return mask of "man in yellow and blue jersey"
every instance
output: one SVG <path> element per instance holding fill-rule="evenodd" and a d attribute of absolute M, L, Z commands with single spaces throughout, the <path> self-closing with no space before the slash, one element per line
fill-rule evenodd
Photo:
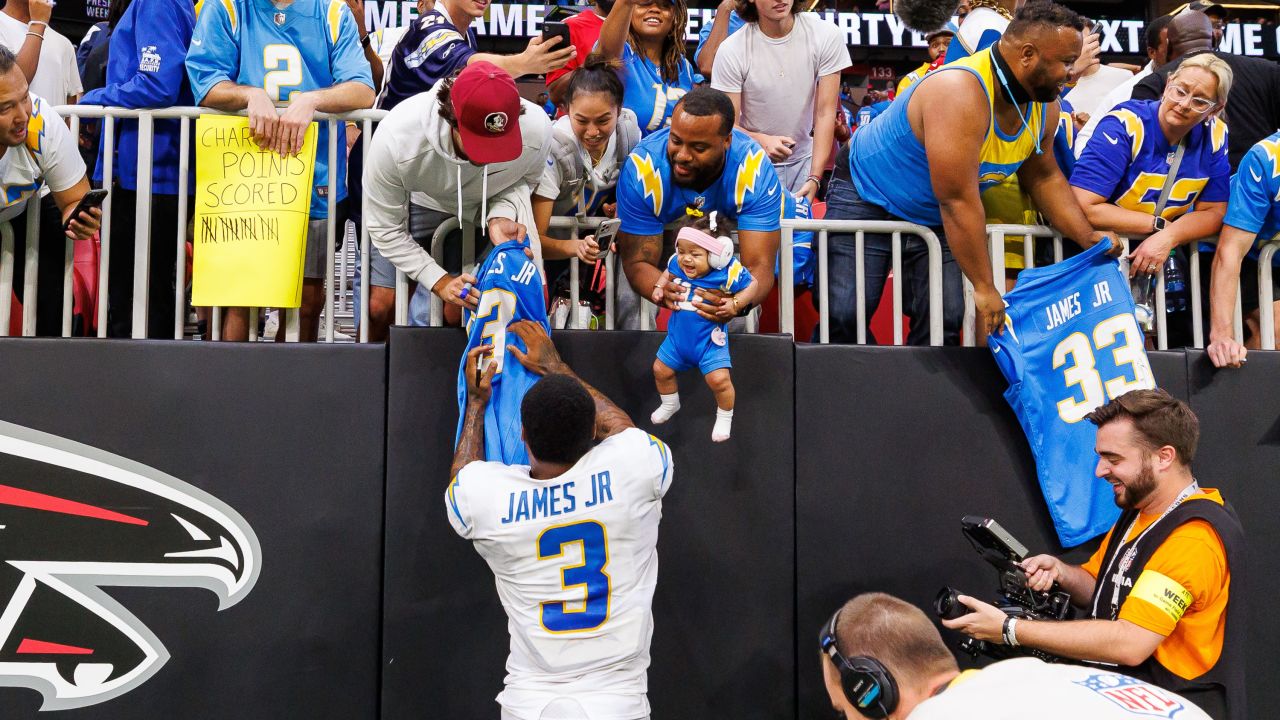
<path fill-rule="evenodd" d="M 185 63 L 193 94 L 199 105 L 225 111 L 248 110 L 250 130 L 257 145 L 286 155 L 298 153 L 315 112 L 340 113 L 371 107 L 374 100 L 372 73 L 361 49 L 354 17 L 342 0 L 209 0 L 202 5 Z M 308 231 L 301 316 L 303 340 L 315 340 L 323 301 L 324 253 L 329 184 L 327 123 L 321 123 L 318 128 L 314 183 Z M 223 332 L 224 339 L 245 339 L 248 333 L 246 310 L 230 309 Z M 333 187 L 339 202 L 346 198 L 346 153 L 339 151 Z M 339 206 L 339 233 L 345 219 Z M 277 107 L 286 107 L 284 114 L 277 114 Z"/>
<path fill-rule="evenodd" d="M 1245 155 L 1231 180 L 1228 204 L 1212 267 L 1210 290 L 1211 318 L 1209 340 L 1206 352 L 1216 367 L 1240 367 L 1247 359 L 1248 348 L 1260 349 L 1260 312 L 1271 312 L 1280 319 L 1280 301 L 1273 300 L 1271 309 L 1259 307 L 1258 274 L 1259 249 L 1280 234 L 1280 130 L 1254 145 Z M 1246 333 L 1245 343 L 1237 342 L 1232 329 L 1237 291 L 1241 299 Z M 1274 267 L 1280 260 L 1279 255 L 1273 262 L 1272 287 L 1273 299 L 1280 299 L 1280 269 Z"/>
<path fill-rule="evenodd" d="M 650 297 L 661 275 L 664 225 L 685 217 L 687 208 L 702 212 L 719 212 L 737 223 L 741 260 L 758 283 L 748 299 L 739 295 L 736 299 L 710 290 L 696 290 L 698 314 L 721 324 L 759 304 L 772 289 L 786 192 L 761 146 L 734 125 L 736 112 L 727 94 L 710 88 L 696 88 L 683 97 L 673 110 L 671 126 L 646 136 L 627 159 L 617 186 L 617 214 L 621 222 L 618 245 L 627 279 L 641 297 Z M 670 284 L 665 304 L 672 308 L 684 297 Z"/>
<path fill-rule="evenodd" d="M 1056 162 L 1053 144 L 1059 115 L 1058 96 L 1082 47 L 1083 20 L 1070 10 L 1050 2 L 1037 1 L 1020 8 L 999 42 L 962 60 L 944 65 L 907 89 L 878 120 L 852 136 L 847 176 L 836 175 L 828 194 L 827 219 L 903 220 L 933 228 L 942 241 L 944 343 L 957 344 L 964 309 L 960 272 L 973 284 L 979 334 L 1001 330 L 1005 308 L 991 273 L 981 192 L 1016 174 L 1020 184 L 1052 225 L 1083 246 L 1091 246 L 1101 237 L 1086 220 Z M 866 302 L 868 319 L 875 313 L 891 262 L 891 243 L 888 235 L 866 233 L 866 287 L 862 298 L 857 298 L 855 242 L 852 234 L 832 234 L 829 296 L 832 312 L 831 333 L 835 341 L 855 341 L 857 303 Z M 923 240 L 904 237 L 902 265 L 905 309 L 913 321 L 909 342 L 922 345 L 928 341 L 928 252 Z"/>

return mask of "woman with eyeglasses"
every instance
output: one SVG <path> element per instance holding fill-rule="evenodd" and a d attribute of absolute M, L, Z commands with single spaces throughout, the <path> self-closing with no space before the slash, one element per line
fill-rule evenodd
<path fill-rule="evenodd" d="M 1127 236 L 1147 236 L 1130 254 L 1130 275 L 1158 273 L 1173 250 L 1202 238 L 1216 236 L 1221 228 L 1227 204 L 1231 171 L 1227 154 L 1227 128 L 1218 116 L 1225 107 L 1232 82 L 1232 68 L 1211 53 L 1186 58 L 1169 77 L 1161 100 L 1133 100 L 1120 104 L 1101 120 L 1076 163 L 1070 183 L 1091 224 Z"/>
<path fill-rule="evenodd" d="M 671 114 L 676 104 L 701 78 L 685 56 L 685 35 L 688 19 L 686 0 L 617 0 L 610 11 L 601 31 L 596 51 L 605 58 L 621 61 L 624 67 L 621 75 L 625 86 L 624 103 L 637 117 L 642 135 L 647 135 L 669 124 Z"/>

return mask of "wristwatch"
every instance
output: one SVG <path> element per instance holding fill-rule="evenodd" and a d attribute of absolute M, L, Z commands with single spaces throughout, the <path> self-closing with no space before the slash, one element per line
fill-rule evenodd
<path fill-rule="evenodd" d="M 1161 231 L 1165 229 L 1167 225 L 1167 220 L 1161 216 L 1157 215 L 1153 217 L 1153 233 Z"/>

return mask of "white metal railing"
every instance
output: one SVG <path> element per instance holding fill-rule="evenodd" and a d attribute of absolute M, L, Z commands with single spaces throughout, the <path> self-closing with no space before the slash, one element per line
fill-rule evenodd
<path fill-rule="evenodd" d="M 1036 240 L 1052 240 L 1054 262 L 1062 261 L 1064 239 L 1061 233 L 1048 226 L 997 224 L 987 226 L 993 274 L 1002 295 L 1004 291 L 1005 247 L 1007 241 L 1023 241 L 1024 267 L 1036 267 Z M 1272 260 L 1280 246 L 1280 236 L 1264 244 L 1260 252 L 1258 267 L 1261 348 L 1275 349 L 1274 318 L 1269 310 L 1272 302 L 1271 280 L 1273 275 Z M 1205 347 L 1204 316 L 1203 309 L 1205 300 L 1201 291 L 1201 267 L 1199 247 L 1201 243 L 1216 245 L 1218 239 L 1210 236 L 1188 244 L 1189 259 L 1187 283 L 1192 324 L 1192 347 Z M 1164 275 L 1157 272 L 1155 297 L 1156 349 L 1168 349 L 1168 334 Z M 965 279 L 966 306 L 964 343 L 973 346 L 977 339 L 974 334 L 972 285 Z M 1234 316 L 1234 336 L 1243 343 L 1243 328 L 1241 295 L 1238 288 Z M 1142 241 L 1143 237 L 1119 237 L 1125 245 L 1125 252 L 1120 259 L 1122 270 L 1128 271 L 1128 254 L 1134 241 Z"/>
<path fill-rule="evenodd" d="M 855 285 L 857 336 L 858 344 L 866 344 L 867 310 L 865 300 L 865 233 L 889 234 L 891 238 L 893 285 L 893 333 L 895 346 L 903 344 L 902 325 L 904 314 L 902 298 L 902 239 L 904 235 L 916 236 L 925 242 L 928 253 L 929 307 L 930 345 L 943 345 L 943 326 L 942 247 L 937 235 L 928 227 L 907 222 L 883 221 L 784 219 L 782 223 L 780 256 L 784 258 L 794 257 L 794 231 L 811 231 L 817 234 L 816 248 L 819 324 L 819 342 L 830 343 L 830 320 L 828 266 L 829 232 L 852 233 L 855 239 L 856 271 Z M 779 267 L 780 327 L 783 333 L 794 335 L 794 262 L 781 262 Z"/>
<path fill-rule="evenodd" d="M 104 146 L 103 185 L 110 189 L 113 179 L 116 120 L 138 120 L 138 178 L 133 268 L 132 336 L 146 338 L 149 313 L 153 145 L 155 120 L 175 119 L 179 122 L 178 197 L 188 195 L 192 120 L 203 115 L 246 115 L 193 107 L 142 110 L 74 105 L 57 107 L 77 136 L 82 118 L 101 119 Z M 828 220 L 782 220 L 781 257 L 792 258 L 794 231 L 810 231 L 816 234 L 819 328 L 819 342 L 830 341 L 829 232 L 855 235 L 857 343 L 866 343 L 865 268 L 865 233 L 890 234 L 892 246 L 894 344 L 902 344 L 902 236 L 918 236 L 928 248 L 930 344 L 942 345 L 943 327 L 942 249 L 939 238 L 927 227 L 903 222 Z M 1063 235 L 1046 226 L 992 225 L 987 228 L 994 275 L 999 282 L 1005 274 L 1004 246 L 1007 240 L 1022 239 L 1025 267 L 1035 267 L 1035 241 L 1052 240 L 1054 262 L 1063 259 Z M 340 278 L 335 259 L 337 228 L 336 173 L 330 173 L 325 263 L 324 342 L 334 342 L 336 297 L 355 271 L 342 261 Z M 29 201 L 24 260 L 22 335 L 35 335 L 38 303 L 39 237 L 39 199 Z M 366 155 L 375 123 L 385 117 L 385 111 L 363 110 L 344 114 L 316 113 L 316 120 L 329 126 L 327 155 L 331 168 L 336 168 L 345 122 L 359 123 Z M 1280 247 L 1280 237 L 1262 245 L 1258 267 L 1261 346 L 1275 347 L 1275 325 L 1272 313 L 1272 261 Z M 177 214 L 173 338 L 182 339 L 186 322 L 186 254 L 188 207 L 179 201 Z M 106 337 L 108 330 L 112 213 L 110 195 L 104 205 L 97 293 L 97 336 Z M 8 223 L 0 223 L 0 336 L 9 333 L 15 250 L 14 232 Z M 779 276 L 779 323 L 781 332 L 794 335 L 794 262 L 781 262 Z M 1195 347 L 1204 347 L 1199 252 L 1191 252 L 1188 281 Z M 364 231 L 360 235 L 360 294 L 359 341 L 368 342 L 370 236 Z M 64 253 L 62 335 L 69 336 L 72 328 L 73 243 L 68 239 Z M 615 328 L 618 272 L 615 252 L 606 258 L 605 328 Z M 1168 347 L 1163 274 L 1158 273 L 1156 299 L 1157 347 Z M 597 228 L 604 218 L 555 217 L 550 227 L 569 230 L 573 240 L 584 230 Z M 395 319 L 400 325 L 408 322 L 408 280 L 397 270 Z M 965 280 L 965 343 L 974 345 L 972 288 Z M 443 240 L 459 223 L 450 219 L 437 228 L 431 247 L 432 255 L 442 261 Z M 283 313 L 287 340 L 297 341 L 300 331 L 299 310 L 290 308 Z M 570 258 L 571 306 L 578 307 L 580 262 Z M 463 261 L 475 261 L 474 233 L 464 232 Z M 221 333 L 221 308 L 212 308 L 211 336 L 217 340 Z M 441 302 L 433 297 L 430 324 L 442 323 Z M 1236 337 L 1240 340 L 1243 329 L 1238 295 L 1235 322 Z M 256 307 L 250 310 L 250 340 L 256 339 Z M 650 329 L 651 316 L 640 312 L 641 329 Z M 576 313 L 570 313 L 570 327 L 577 325 Z"/>
<path fill-rule="evenodd" d="M 138 123 L 136 234 L 134 243 L 132 329 L 134 339 L 147 336 L 150 253 L 154 120 L 179 120 L 178 195 L 181 199 L 188 194 L 192 120 L 202 115 L 243 115 L 247 113 L 225 113 L 205 108 L 183 107 L 145 110 L 83 105 L 57 106 L 57 113 L 69 119 L 73 135 L 77 136 L 82 118 L 102 119 L 102 143 L 107 149 L 103 164 L 103 187 L 110 189 L 113 181 L 116 120 L 136 119 Z M 38 287 L 36 273 L 40 261 L 38 247 L 38 197 L 29 203 L 24 269 L 23 335 L 34 335 Z M 329 174 L 325 283 L 325 341 L 333 342 L 334 322 L 336 219 L 336 173 Z M 362 123 L 362 140 L 366 152 L 374 123 L 386 116 L 385 111 L 364 110 L 340 114 L 315 113 L 316 121 L 328 124 L 328 158 L 331 168 L 336 168 L 340 142 L 345 153 L 345 134 L 339 131 L 347 121 Z M 185 272 L 188 209 L 185 202 L 178 202 L 176 237 L 174 339 L 183 338 L 186 317 Z M 106 337 L 108 328 L 111 244 L 111 195 L 103 205 L 97 311 L 97 337 Z M 7 333 L 12 281 L 12 229 L 0 235 L 0 316 L 0 334 Z M 69 336 L 71 331 L 72 243 L 68 241 L 64 274 L 62 335 Z M 297 340 L 300 328 L 297 308 L 285 311 L 287 340 Z M 214 308 L 211 333 L 215 340 L 221 336 L 221 308 Z M 249 340 L 256 339 L 256 309 L 251 309 Z M 364 273 L 367 278 L 368 234 L 362 239 Z M 361 291 L 367 307 L 367 282 Z"/>

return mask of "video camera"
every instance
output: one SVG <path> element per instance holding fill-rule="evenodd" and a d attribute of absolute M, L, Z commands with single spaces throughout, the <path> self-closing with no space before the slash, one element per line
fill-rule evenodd
<path fill-rule="evenodd" d="M 1035 591 L 1027 586 L 1027 577 L 1019 563 L 1027 556 L 1028 550 L 994 520 L 977 516 L 966 516 L 961 520 L 963 533 L 980 556 L 998 570 L 999 584 L 995 606 L 1011 617 L 1041 620 L 1069 620 L 1073 615 L 1069 594 L 1059 588 L 1056 582 L 1049 591 Z M 967 637 L 960 644 L 960 649 L 976 658 L 980 654 L 998 660 L 1020 657 L 1033 656 L 1049 662 L 1056 662 L 1062 659 L 1034 648 L 998 645 Z M 950 587 L 944 587 L 935 599 L 934 610 L 941 619 L 956 619 L 971 612 L 957 598 L 962 592 Z"/>

